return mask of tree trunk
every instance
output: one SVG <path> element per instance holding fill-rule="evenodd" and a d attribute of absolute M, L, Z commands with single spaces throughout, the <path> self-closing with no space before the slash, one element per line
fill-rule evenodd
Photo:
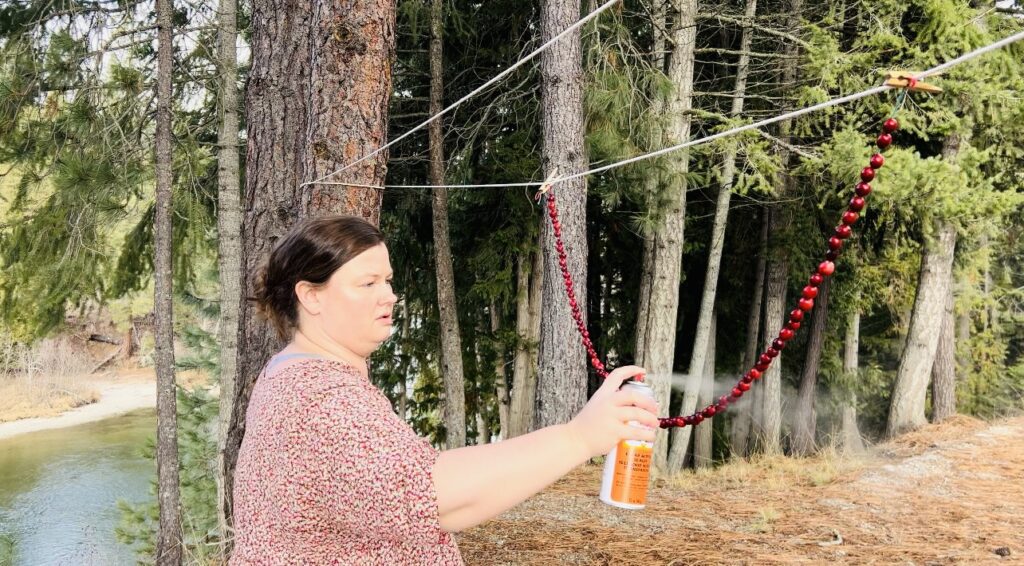
<path fill-rule="evenodd" d="M 441 369 L 445 392 L 444 399 L 444 408 L 447 448 L 456 448 L 466 446 L 465 394 L 462 350 L 456 301 L 453 262 L 450 248 L 448 214 L 448 196 L 446 188 L 434 188 L 433 193 L 433 228 L 438 300 L 441 334 Z M 442 45 L 443 23 L 443 0 L 431 0 L 431 27 L 430 60 L 431 85 L 430 94 L 430 114 L 435 115 L 443 109 L 443 64 Z M 430 161 L 430 182 L 434 185 L 442 185 L 445 180 L 445 170 L 442 125 L 442 120 L 436 120 L 429 125 Z"/>
<path fill-rule="evenodd" d="M 412 355 L 407 352 L 403 351 L 401 355 L 401 365 L 400 380 L 398 385 L 399 389 L 398 407 L 397 414 L 401 419 L 406 420 L 408 416 L 408 389 L 407 385 L 408 375 L 411 365 Z M 401 304 L 402 313 L 401 344 L 408 344 L 410 321 L 410 314 L 408 306 L 408 300 L 403 300 Z"/>
<path fill-rule="evenodd" d="M 387 129 L 387 110 L 391 92 L 391 63 L 394 53 L 395 0 L 368 0 L 354 7 L 339 0 L 254 0 L 251 23 L 251 67 L 246 95 L 247 162 L 242 239 L 242 256 L 245 284 L 240 313 L 237 381 L 226 449 L 225 494 L 231 495 L 235 465 L 245 429 L 245 418 L 253 383 L 270 356 L 282 346 L 270 325 L 255 316 L 254 305 L 243 298 L 254 295 L 252 275 L 274 245 L 300 218 L 342 213 L 357 215 L 378 223 L 381 195 L 374 190 L 335 184 L 299 185 L 325 175 L 383 146 Z M 382 184 L 387 161 L 384 152 L 330 178 L 335 183 Z"/>
<path fill-rule="evenodd" d="M 641 284 L 650 288 L 640 291 L 648 299 L 642 303 L 637 326 L 643 337 L 643 348 L 637 350 L 638 363 L 646 369 L 658 403 L 664 413 L 669 407 L 674 359 L 684 227 L 689 153 L 684 151 L 669 159 L 662 189 L 668 197 L 663 201 L 665 209 L 652 211 L 659 219 L 645 248 L 644 262 L 650 271 Z M 663 135 L 665 145 L 677 144 L 690 138 L 694 57 L 696 0 L 670 0 L 673 21 L 670 39 L 674 46 L 669 58 L 667 75 L 674 89 L 664 106 L 665 120 Z M 659 430 L 655 444 L 654 466 L 658 470 L 669 473 L 669 430 Z M 694 396 L 700 383 L 699 371 L 688 377 L 687 391 Z"/>
<path fill-rule="evenodd" d="M 816 423 L 816 388 L 820 366 L 821 353 L 826 337 L 826 331 L 831 279 L 827 277 L 820 286 L 818 295 L 815 299 L 815 306 L 803 370 L 799 386 L 797 402 L 794 413 L 792 452 L 797 455 L 809 455 L 815 451 Z"/>
<path fill-rule="evenodd" d="M 568 422 L 586 403 L 587 384 L 587 363 L 566 296 L 555 248 L 554 235 L 549 222 L 544 221 L 542 231 L 545 275 L 534 424 L 537 428 Z M 556 171 L 563 174 L 584 170 L 585 164 L 582 59 L 580 36 L 577 30 L 553 45 L 541 55 L 541 92 L 542 96 L 543 166 L 547 176 Z M 577 300 L 583 312 L 587 303 L 586 276 L 587 252 L 585 206 L 587 193 L 585 180 L 580 178 L 552 187 L 557 199 L 568 266 Z M 580 0 L 543 0 L 541 11 L 542 40 L 547 41 L 577 21 L 580 13 Z"/>
<path fill-rule="evenodd" d="M 219 90 L 218 171 L 218 199 L 217 204 L 220 317 L 218 327 L 220 377 L 219 400 L 217 477 L 219 530 L 221 534 L 221 554 L 225 561 L 230 551 L 229 498 L 225 491 L 225 451 L 235 389 L 239 306 L 238 299 L 241 295 L 241 227 L 242 223 L 239 160 L 239 138 L 236 41 L 237 37 L 237 0 L 219 0 L 218 17 L 218 86 Z"/>
<path fill-rule="evenodd" d="M 711 316 L 709 337 L 706 349 L 705 363 L 702 373 L 701 393 L 698 399 L 698 406 L 702 407 L 714 402 L 715 372 L 716 325 L 717 317 L 714 311 Z M 713 459 L 713 418 L 704 421 L 696 430 L 694 434 L 693 451 L 693 460 L 695 469 L 712 467 Z"/>
<path fill-rule="evenodd" d="M 510 403 L 506 370 L 505 347 L 504 343 L 497 339 L 501 321 L 496 302 L 492 298 L 490 306 L 490 330 L 495 339 L 495 347 L 496 357 L 495 368 L 496 396 L 499 414 L 499 435 L 501 439 L 507 438 L 509 427 L 509 408 Z"/>
<path fill-rule="evenodd" d="M 156 564 L 160 566 L 181 565 L 183 553 L 183 539 L 181 521 L 178 458 L 174 342 L 173 329 L 172 206 L 173 166 L 171 116 L 172 108 L 173 0 L 156 0 L 158 31 L 155 153 L 156 191 L 156 209 L 154 219 L 154 274 L 155 362 L 157 377 L 157 461 L 159 518 L 156 553 Z"/>
<path fill-rule="evenodd" d="M 688 372 L 689 379 L 703 371 L 706 357 L 713 354 L 708 344 L 713 340 L 711 319 L 714 309 L 732 189 L 735 177 L 737 149 L 735 144 L 730 144 L 723 159 L 722 174 L 722 183 L 717 197 L 708 262 L 691 359 Z M 749 54 L 752 37 L 750 25 L 744 27 L 741 39 L 741 54 L 739 58 L 730 115 L 736 118 L 742 114 L 750 59 Z M 668 465 L 670 472 L 678 471 L 682 464 L 682 456 L 685 452 L 691 427 L 686 427 L 674 430 Z M 687 415 L 692 413 L 700 403 L 684 392 L 684 396 L 680 414 Z M 756 11 L 756 0 L 748 0 L 745 13 L 747 19 L 751 21 Z M 693 8 L 696 13 L 696 3 Z"/>
<path fill-rule="evenodd" d="M 543 267 L 543 252 L 539 249 L 525 257 L 520 254 L 517 279 L 517 313 L 516 318 L 518 345 L 513 364 L 513 381 L 510 406 L 508 439 L 531 431 L 533 422 L 534 406 L 536 395 L 538 352 L 541 319 L 540 312 L 544 274 Z"/>
<path fill-rule="evenodd" d="M 756 364 L 757 348 L 759 340 L 763 302 L 763 293 L 765 285 L 768 227 L 767 217 L 762 222 L 759 251 L 755 271 L 753 293 L 748 318 L 746 340 L 741 368 L 744 372 Z M 757 404 L 757 397 L 762 388 L 754 388 L 735 405 L 730 442 L 732 456 L 746 456 L 748 452 L 748 443 L 753 421 L 753 413 Z M 761 215 L 766 216 L 766 211 Z"/>
<path fill-rule="evenodd" d="M 842 434 L 841 441 L 843 450 L 848 453 L 860 453 L 864 451 L 864 445 L 857 421 L 857 399 L 852 384 L 856 378 L 858 371 L 858 364 L 860 315 L 859 310 L 855 310 L 848 315 L 846 332 L 844 344 L 843 371 L 851 385 L 841 408 L 842 418 Z"/>
<path fill-rule="evenodd" d="M 886 433 L 888 437 L 893 437 L 926 424 L 925 403 L 929 381 L 942 327 L 945 320 L 947 300 L 950 290 L 956 235 L 953 225 L 942 219 L 936 219 L 934 235 L 925 242 L 916 295 L 905 347 L 900 362 L 892 395 Z M 950 134 L 943 143 L 942 158 L 948 161 L 954 161 L 958 153 L 961 140 L 959 134 Z"/>
<path fill-rule="evenodd" d="M 782 409 L 781 404 L 781 376 L 782 354 L 780 354 L 764 373 L 760 383 L 762 390 L 762 402 L 760 428 L 762 451 L 767 454 L 781 454 Z M 788 262 L 786 258 L 777 256 L 769 258 L 766 275 L 766 305 L 763 329 L 764 341 L 770 344 L 784 321 L 786 296 L 786 282 L 788 271 Z M 773 223 L 781 211 L 776 208 L 771 211 L 769 222 Z"/>
<path fill-rule="evenodd" d="M 933 409 L 932 422 L 938 423 L 956 414 L 956 363 L 955 359 L 956 347 L 954 333 L 954 301 L 952 288 L 950 284 L 944 312 L 942 314 L 941 328 L 932 370 L 932 401 Z"/>
<path fill-rule="evenodd" d="M 767 268 L 766 310 L 764 332 L 765 342 L 772 341 L 784 321 L 786 281 L 788 266 L 788 245 L 784 240 L 790 224 L 789 215 L 782 205 L 776 204 L 770 214 L 770 240 L 773 249 Z M 781 399 L 781 353 L 763 376 L 763 429 L 764 451 L 769 454 L 781 453 L 782 412 Z M 779 139 L 784 143 L 780 154 L 781 169 L 777 178 L 779 199 L 794 196 L 796 182 L 790 171 L 794 165 L 791 152 L 784 147 L 791 142 L 792 123 L 788 119 L 779 125 Z M 783 50 L 786 57 L 782 60 L 781 81 L 783 88 L 794 88 L 796 83 L 799 47 L 795 42 L 785 43 Z M 789 0 L 789 20 L 794 28 L 799 24 L 802 11 L 802 0 Z"/>

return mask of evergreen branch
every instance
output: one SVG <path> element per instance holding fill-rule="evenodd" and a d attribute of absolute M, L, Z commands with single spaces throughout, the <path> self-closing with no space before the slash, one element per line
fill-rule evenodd
<path fill-rule="evenodd" d="M 774 136 L 761 129 L 755 129 L 756 132 L 764 138 L 776 145 L 781 147 L 806 159 L 815 160 L 821 159 L 821 155 L 810 152 L 799 147 Z"/>
<path fill-rule="evenodd" d="M 778 37 L 797 44 L 806 49 L 813 48 L 810 43 L 792 34 L 773 28 L 757 24 L 752 21 L 745 18 L 729 16 L 721 14 L 711 15 L 698 15 L 694 16 L 699 20 L 707 20 L 711 19 L 734 24 L 741 27 L 750 27 L 766 34 Z"/>

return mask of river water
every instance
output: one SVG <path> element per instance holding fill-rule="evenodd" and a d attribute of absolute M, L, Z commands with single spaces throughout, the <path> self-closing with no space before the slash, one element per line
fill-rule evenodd
<path fill-rule="evenodd" d="M 0 566 L 74 565 L 78 566 L 135 564 L 135 555 L 131 548 L 117 541 L 114 531 L 121 520 L 117 502 L 139 503 L 152 500 L 149 483 L 155 476 L 155 465 L 140 454 L 147 438 L 155 436 L 156 420 L 154 410 L 144 410 L 113 418 L 68 428 L 36 432 L 0 440 L 0 545 L 13 546 L 13 557 L 4 557 L 9 553 L 0 547 Z"/>

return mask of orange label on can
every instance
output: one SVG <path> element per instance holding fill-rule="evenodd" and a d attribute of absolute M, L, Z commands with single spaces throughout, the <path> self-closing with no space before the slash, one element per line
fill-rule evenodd
<path fill-rule="evenodd" d="M 612 500 L 622 503 L 641 505 L 645 504 L 648 486 L 653 447 L 646 443 L 635 443 L 627 441 L 621 441 L 617 447 L 610 495 Z"/>

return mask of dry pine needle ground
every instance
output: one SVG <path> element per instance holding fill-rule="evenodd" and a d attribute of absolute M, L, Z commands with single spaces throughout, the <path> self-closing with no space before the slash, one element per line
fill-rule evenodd
<path fill-rule="evenodd" d="M 616 510 L 597 501 L 601 469 L 587 465 L 519 507 L 482 526 L 460 535 L 458 541 L 468 565 L 612 564 L 616 565 L 757 564 L 1004 564 L 1024 562 L 1024 417 L 989 423 L 959 416 L 942 424 L 928 426 L 891 443 L 876 446 L 865 456 L 853 459 L 830 454 L 804 459 L 777 457 L 737 462 L 709 471 L 689 472 L 652 485 L 645 511 Z"/>

